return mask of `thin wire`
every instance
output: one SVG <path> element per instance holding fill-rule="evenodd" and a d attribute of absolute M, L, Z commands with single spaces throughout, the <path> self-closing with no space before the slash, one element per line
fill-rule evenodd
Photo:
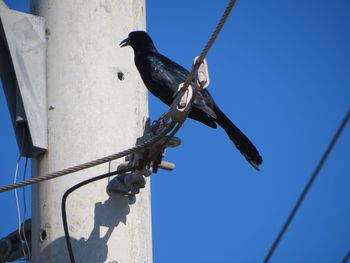
<path fill-rule="evenodd" d="M 117 153 L 101 158 L 82 164 L 61 170 L 56 172 L 41 176 L 29 179 L 28 180 L 0 187 L 0 193 L 33 184 L 48 180 L 79 171 L 85 169 L 107 162 L 120 158 L 124 157 L 128 155 L 142 150 L 150 146 L 165 136 L 176 124 L 174 121 L 169 124 L 167 124 L 166 128 L 159 134 L 148 140 L 138 145 Z"/>
<path fill-rule="evenodd" d="M 18 232 L 18 233 L 20 241 L 21 250 L 22 250 L 24 257 L 26 257 L 26 253 L 24 248 L 22 244 L 22 239 L 21 228 L 22 230 L 21 223 L 21 214 L 19 202 L 18 193 L 16 188 L 14 194 L 15 194 L 15 198 L 17 213 Z M 19 169 L 19 167 L 21 159 L 21 153 L 19 153 L 19 157 L 18 157 L 15 169 L 14 178 L 14 183 L 16 183 Z"/>
<path fill-rule="evenodd" d="M 137 166 L 133 167 L 129 167 L 112 172 L 111 172 L 97 176 L 98 177 L 91 178 L 79 183 L 72 187 L 67 190 L 62 197 L 61 208 L 63 225 L 65 236 L 67 248 L 68 250 L 71 263 L 75 263 L 75 260 L 69 232 L 67 217 L 66 208 L 66 201 L 68 197 L 69 194 L 81 187 L 92 182 L 106 178 L 114 175 L 126 173 L 137 169 Z"/>
<path fill-rule="evenodd" d="M 19 235 L 21 249 L 23 254 L 25 258 L 27 257 L 25 249 L 24 249 L 22 236 L 21 229 L 21 214 L 19 200 L 18 193 L 16 189 L 14 193 L 15 195 L 15 200 L 17 212 L 18 231 L 18 235 Z M 18 173 L 21 160 L 21 157 L 23 153 L 25 137 L 25 129 L 23 129 L 22 132 L 22 136 L 20 146 L 20 150 L 16 165 L 15 169 L 14 180 L 14 185 L 17 181 Z"/>
<path fill-rule="evenodd" d="M 347 263 L 349 261 L 350 257 L 350 251 L 348 251 L 348 252 L 345 256 L 343 260 L 342 259 L 341 263 Z"/>
<path fill-rule="evenodd" d="M 298 210 L 301 204 L 309 191 L 322 167 L 337 141 L 345 127 L 350 117 L 350 110 L 349 110 L 346 115 L 337 131 L 329 145 L 318 164 L 316 168 L 303 191 L 294 207 L 285 223 L 279 233 L 277 237 L 267 255 L 263 263 L 267 263 L 269 261 L 283 236 L 294 217 Z"/>
<path fill-rule="evenodd" d="M 30 259 L 31 261 L 31 253 L 30 249 L 26 235 L 25 223 L 26 219 L 27 208 L 26 201 L 26 197 L 25 188 L 22 189 L 23 197 L 23 212 L 22 227 L 22 231 L 23 239 L 25 243 L 27 250 L 28 255 L 26 257 L 26 261 L 27 263 Z M 28 157 L 26 157 L 25 162 L 24 168 L 23 177 L 22 181 L 25 181 L 26 177 L 27 168 L 28 162 Z"/>

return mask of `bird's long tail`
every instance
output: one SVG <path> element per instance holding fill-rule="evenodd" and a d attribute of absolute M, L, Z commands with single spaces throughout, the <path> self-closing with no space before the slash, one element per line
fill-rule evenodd
<path fill-rule="evenodd" d="M 258 151 L 251 141 L 240 131 L 222 111 L 215 105 L 215 112 L 217 116 L 216 122 L 224 129 L 229 137 L 233 142 L 237 148 L 241 153 L 253 167 L 259 170 L 259 165 L 261 165 L 263 160 Z"/>

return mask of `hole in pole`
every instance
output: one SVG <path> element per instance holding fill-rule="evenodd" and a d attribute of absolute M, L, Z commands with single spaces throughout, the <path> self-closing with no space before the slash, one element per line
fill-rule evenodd
<path fill-rule="evenodd" d="M 42 230 L 40 234 L 40 241 L 45 241 L 47 239 L 47 235 L 46 230 Z"/>
<path fill-rule="evenodd" d="M 124 80 L 124 73 L 122 72 L 118 72 L 117 75 L 119 80 Z"/>
<path fill-rule="evenodd" d="M 124 80 L 124 73 L 120 71 L 119 71 L 117 75 L 119 80 Z"/>

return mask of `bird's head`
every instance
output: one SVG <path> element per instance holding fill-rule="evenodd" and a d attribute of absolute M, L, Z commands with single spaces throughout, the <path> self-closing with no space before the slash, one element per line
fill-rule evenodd
<path fill-rule="evenodd" d="M 145 51 L 156 51 L 156 49 L 151 38 L 150 37 L 146 32 L 142 31 L 134 31 L 129 33 L 128 38 L 124 39 L 120 44 L 120 47 L 131 46 L 134 50 L 135 53 L 137 53 Z"/>

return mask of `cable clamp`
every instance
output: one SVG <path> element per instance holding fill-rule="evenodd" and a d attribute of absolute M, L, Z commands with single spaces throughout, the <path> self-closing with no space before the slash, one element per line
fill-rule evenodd
<path fill-rule="evenodd" d="M 182 122 L 188 115 L 191 108 L 191 104 L 193 99 L 194 99 L 194 90 L 192 86 L 190 84 L 187 88 L 187 89 L 183 88 L 184 84 L 185 83 L 181 83 L 178 88 L 178 90 L 169 110 L 169 113 L 173 121 L 178 122 Z"/>
<path fill-rule="evenodd" d="M 198 87 L 197 88 L 198 90 L 202 90 L 206 88 L 207 88 L 210 83 L 209 73 L 208 68 L 208 64 L 206 59 L 203 59 L 203 61 L 199 63 L 198 62 L 199 55 L 198 57 L 195 57 L 193 64 L 194 66 L 198 64 L 197 68 L 198 67 L 195 77 L 195 82 Z"/>
<path fill-rule="evenodd" d="M 175 169 L 175 164 L 161 160 L 165 157 L 166 148 L 173 148 L 179 146 L 181 143 L 181 139 L 174 137 L 166 136 L 151 146 L 141 151 L 136 152 L 126 156 L 125 161 L 118 166 L 118 170 L 125 169 L 131 167 L 138 167 L 131 173 L 120 174 L 112 179 L 108 184 L 107 191 L 109 195 L 115 193 L 129 196 L 133 196 L 139 193 L 141 188 L 144 188 L 146 183 L 146 177 L 149 177 L 153 173 L 157 173 L 158 169 L 171 170 Z M 151 126 L 145 134 L 137 140 L 137 144 L 143 143 L 160 132 L 159 129 L 159 125 L 162 126 L 162 121 L 160 121 Z"/>

